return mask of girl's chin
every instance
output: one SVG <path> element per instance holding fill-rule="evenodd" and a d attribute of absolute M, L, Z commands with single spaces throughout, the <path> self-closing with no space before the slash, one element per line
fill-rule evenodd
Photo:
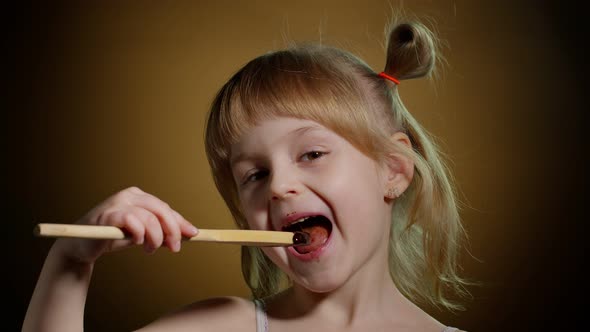
<path fill-rule="evenodd" d="M 331 292 L 343 286 L 347 280 L 346 273 L 341 270 L 336 271 L 336 270 L 331 269 L 319 272 L 317 271 L 291 271 L 294 275 L 290 276 L 294 288 L 307 292 L 322 294 Z"/>
<path fill-rule="evenodd" d="M 331 292 L 337 289 L 342 286 L 343 282 L 333 279 L 326 280 L 326 279 L 321 280 L 318 278 L 312 277 L 312 279 L 299 280 L 293 282 L 295 288 L 301 291 L 318 294 L 326 294 Z"/>

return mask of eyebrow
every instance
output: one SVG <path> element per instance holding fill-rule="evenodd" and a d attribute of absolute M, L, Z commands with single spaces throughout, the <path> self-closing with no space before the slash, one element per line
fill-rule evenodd
<path fill-rule="evenodd" d="M 291 131 L 284 136 L 302 136 L 306 133 L 312 131 L 321 129 L 321 127 L 317 125 L 308 125 L 310 126 L 306 126 L 295 129 Z"/>
<path fill-rule="evenodd" d="M 309 126 L 305 126 L 297 128 L 293 130 L 292 130 L 282 137 L 293 136 L 297 136 L 295 137 L 302 136 L 309 132 L 321 129 L 321 127 L 317 125 L 307 125 Z M 242 153 L 241 153 L 230 159 L 230 167 L 239 162 L 246 159 L 250 158 L 252 156 Z"/>

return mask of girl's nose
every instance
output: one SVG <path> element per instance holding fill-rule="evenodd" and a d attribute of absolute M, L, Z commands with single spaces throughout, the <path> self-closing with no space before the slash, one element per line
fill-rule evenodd
<path fill-rule="evenodd" d="M 270 200 L 279 200 L 288 198 L 293 196 L 297 196 L 301 191 L 302 186 L 295 176 L 293 171 L 289 171 L 277 172 L 276 171 L 271 174 L 270 189 Z"/>

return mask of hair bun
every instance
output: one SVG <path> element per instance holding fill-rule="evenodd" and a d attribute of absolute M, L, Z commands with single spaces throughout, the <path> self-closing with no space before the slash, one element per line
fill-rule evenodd
<path fill-rule="evenodd" d="M 431 30 L 422 24 L 417 22 L 405 22 L 393 26 L 388 35 L 387 48 L 387 58 L 384 72 L 400 80 L 423 77 L 431 73 L 434 67 L 436 56 L 435 38 Z"/>

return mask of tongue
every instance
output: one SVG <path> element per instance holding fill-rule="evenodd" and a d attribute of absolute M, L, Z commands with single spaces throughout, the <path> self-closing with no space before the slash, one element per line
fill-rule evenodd
<path fill-rule="evenodd" d="M 310 238 L 310 242 L 308 245 L 296 246 L 294 247 L 297 252 L 301 254 L 305 254 L 314 251 L 318 249 L 327 241 L 329 233 L 328 229 L 321 225 L 316 225 L 307 227 L 301 229 L 302 232 L 309 234 Z"/>

